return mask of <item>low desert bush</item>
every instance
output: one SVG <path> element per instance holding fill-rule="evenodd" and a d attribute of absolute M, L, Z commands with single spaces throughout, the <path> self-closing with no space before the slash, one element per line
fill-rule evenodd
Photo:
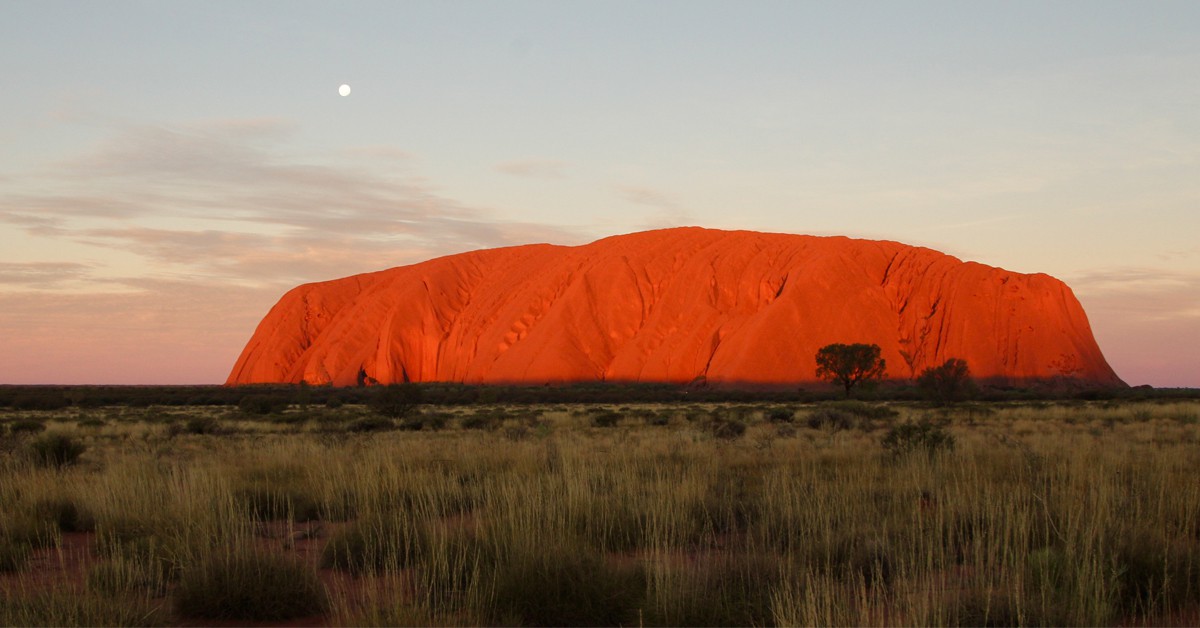
<path fill-rule="evenodd" d="M 345 430 L 351 432 L 373 432 L 390 430 L 395 428 L 394 422 L 390 419 L 382 417 L 364 417 L 346 424 Z"/>
<path fill-rule="evenodd" d="M 591 419 L 593 427 L 608 428 L 615 427 L 623 417 L 621 413 L 614 411 L 603 411 L 596 414 L 592 415 Z"/>
<path fill-rule="evenodd" d="M 194 417 L 188 420 L 184 426 L 183 430 L 188 434 L 203 435 L 210 435 L 222 433 L 222 427 L 216 418 L 209 416 L 202 416 L 200 417 Z"/>
<path fill-rule="evenodd" d="M 954 450 L 956 439 L 947 429 L 947 420 L 935 421 L 928 418 L 924 418 L 918 421 L 910 421 L 892 427 L 882 438 L 882 447 L 896 459 L 918 451 L 925 453 L 931 458 L 943 452 Z"/>
<path fill-rule="evenodd" d="M 282 412 L 288 408 L 290 401 L 287 397 L 280 395 L 263 395 L 249 395 L 241 399 L 238 405 L 239 409 L 244 413 L 254 415 L 267 415 Z"/>
<path fill-rule="evenodd" d="M 463 417 L 460 422 L 461 429 L 470 430 L 493 430 L 499 427 L 501 420 L 487 412 L 477 412 L 469 416 Z"/>
<path fill-rule="evenodd" d="M 208 620 L 259 621 L 279 621 L 318 615 L 328 609 L 328 598 L 325 589 L 312 570 L 297 560 L 273 553 L 243 548 L 239 551 L 224 552 L 203 558 L 183 569 L 174 597 L 176 611 L 183 617 Z"/>
<path fill-rule="evenodd" d="M 58 433 L 51 433 L 39 437 L 29 442 L 28 447 L 32 459 L 37 466 L 59 468 L 75 464 L 86 450 L 86 446 L 69 435 Z"/>
<path fill-rule="evenodd" d="M 398 419 L 403 418 L 415 411 L 422 402 L 423 396 L 422 389 L 417 384 L 406 383 L 388 385 L 375 390 L 368 400 L 368 406 L 373 412 L 390 419 Z"/>
<path fill-rule="evenodd" d="M 819 407 L 810 412 L 806 419 L 807 426 L 812 429 L 823 429 L 835 431 L 852 429 L 857 422 L 854 414 L 832 407 Z"/>
<path fill-rule="evenodd" d="M 710 428 L 711 434 L 716 438 L 724 440 L 734 440 L 742 437 L 745 433 L 747 429 L 747 425 L 743 421 L 736 419 L 714 419 Z"/>
<path fill-rule="evenodd" d="M 795 413 L 791 408 L 777 407 L 767 411 L 766 416 L 767 420 L 773 423 L 793 423 L 795 419 Z"/>

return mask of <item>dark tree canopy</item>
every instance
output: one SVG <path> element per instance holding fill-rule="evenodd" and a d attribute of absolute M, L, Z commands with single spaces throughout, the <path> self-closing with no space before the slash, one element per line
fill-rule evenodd
<path fill-rule="evenodd" d="M 926 368 L 917 379 L 918 388 L 926 399 L 941 404 L 966 400 L 975 394 L 975 387 L 967 364 L 964 360 L 957 358 L 949 358 L 940 366 Z"/>
<path fill-rule="evenodd" d="M 849 397 L 854 386 L 865 381 L 881 379 L 886 375 L 886 362 L 881 357 L 881 348 L 874 344 L 830 344 L 819 349 L 816 355 L 816 377 L 843 386 L 847 397 Z"/>
<path fill-rule="evenodd" d="M 418 407 L 423 401 L 422 389 L 418 385 L 409 383 L 393 384 L 380 387 L 368 401 L 368 406 L 378 414 L 390 418 L 396 419 L 405 417 Z"/>

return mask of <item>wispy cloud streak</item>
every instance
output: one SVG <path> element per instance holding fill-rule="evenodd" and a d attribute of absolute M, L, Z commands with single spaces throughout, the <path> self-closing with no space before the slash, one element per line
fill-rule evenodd
<path fill-rule="evenodd" d="M 323 276 L 342 271 L 355 272 L 419 260 L 422 256 L 517 243 L 526 239 L 576 239 L 570 234 L 551 227 L 498 220 L 437 193 L 433 188 L 391 168 L 395 159 L 380 159 L 380 166 L 353 167 L 341 162 L 327 163 L 293 154 L 287 142 L 294 130 L 286 122 L 271 120 L 235 120 L 169 127 L 130 127 L 87 154 L 49 165 L 24 178 L 22 185 L 0 184 L 0 220 L 35 235 L 65 238 L 97 246 L 136 252 L 158 262 L 191 265 L 193 271 L 225 278 L 232 274 L 244 279 L 291 279 L 311 271 Z M 189 223 L 187 228 L 147 227 L 173 221 Z"/>
<path fill-rule="evenodd" d="M 373 146 L 351 155 L 302 155 L 290 142 L 296 128 L 282 120 L 217 120 L 187 125 L 127 127 L 86 153 L 13 176 L 0 172 L 0 236 L 40 238 L 50 244 L 34 261 L 0 258 L 0 338 L 5 338 L 0 383 L 214 383 L 222 381 L 254 326 L 284 290 L 296 284 L 386 268 L 464 250 L 537 241 L 576 241 L 580 236 L 553 227 L 501 220 L 447 197 L 411 173 L 411 156 L 396 148 Z M 67 251 L 90 246 L 89 263 L 51 258 L 57 242 Z"/>

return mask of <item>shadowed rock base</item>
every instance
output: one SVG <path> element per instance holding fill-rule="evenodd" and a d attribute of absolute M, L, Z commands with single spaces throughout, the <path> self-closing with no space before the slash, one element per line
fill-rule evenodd
<path fill-rule="evenodd" d="M 907 379 L 954 356 L 966 360 L 975 377 L 1001 383 L 1067 379 L 1094 385 L 1123 385 L 1101 354 L 1079 302 L 1063 282 L 1043 274 L 1024 275 L 958 259 L 932 250 L 887 241 L 689 228 L 679 228 L 615 236 L 574 248 L 541 244 L 468 252 L 383 271 L 299 286 L 285 294 L 261 322 L 230 373 L 227 384 L 306 382 L 350 386 L 362 383 L 429 382 L 541 384 L 586 381 L 705 383 L 716 385 L 790 386 L 814 380 L 816 350 L 830 343 L 872 343 L 880 345 L 891 379 Z"/>

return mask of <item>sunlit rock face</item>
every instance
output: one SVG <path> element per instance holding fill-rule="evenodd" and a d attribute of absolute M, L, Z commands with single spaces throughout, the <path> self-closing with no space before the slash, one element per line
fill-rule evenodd
<path fill-rule="evenodd" d="M 693 228 L 678 228 L 615 236 L 577 247 L 537 244 L 457 254 L 388 270 L 300 286 L 286 293 L 261 322 L 227 379 L 230 384 L 307 382 L 343 386 L 404 381 L 527 384 L 591 381 L 706 383 L 712 385 L 792 386 L 814 381 L 816 350 L 830 343 L 878 343 L 892 379 L 905 380 L 951 357 L 965 359 L 975 377 L 1001 383 L 1067 379 L 1098 385 L 1123 385 L 1097 347 L 1082 307 L 1065 284 L 1047 275 L 1014 273 L 896 242 Z"/>

